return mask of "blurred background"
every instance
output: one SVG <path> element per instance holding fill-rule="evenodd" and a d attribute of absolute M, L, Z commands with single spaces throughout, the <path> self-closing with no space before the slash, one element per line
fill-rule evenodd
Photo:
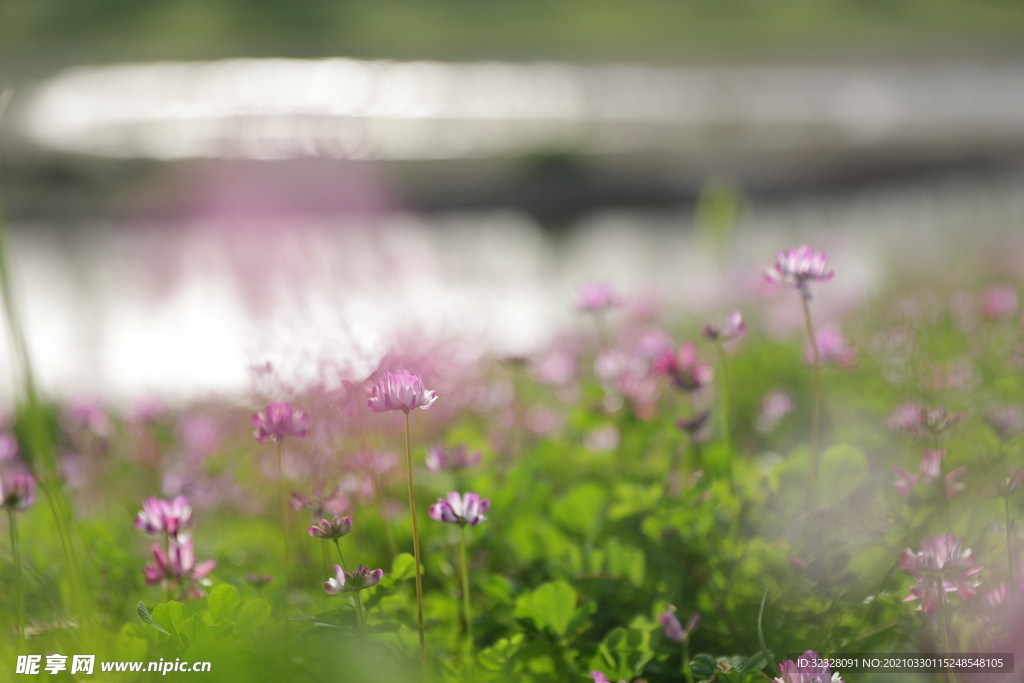
<path fill-rule="evenodd" d="M 127 401 L 151 395 L 189 399 L 208 394 L 240 396 L 267 362 L 296 385 L 323 379 L 327 360 L 335 382 L 366 377 L 397 341 L 454 342 L 468 354 L 518 356 L 534 353 L 572 322 L 575 287 L 583 280 L 605 280 L 628 292 L 634 309 L 691 322 L 738 304 L 782 336 L 799 324 L 799 309 L 766 299 L 760 277 L 776 250 L 807 240 L 829 251 L 838 276 L 821 294 L 821 316 L 836 316 L 917 271 L 953 277 L 970 271 L 989 281 L 1024 272 L 1024 5 L 1017 0 L 607 0 L 544 2 L 421 0 L 175 0 L 163 2 L 4 0 L 0 4 L 0 84 L 16 91 L 0 133 L 0 191 L 9 227 L 14 280 L 40 381 L 51 394 Z"/>

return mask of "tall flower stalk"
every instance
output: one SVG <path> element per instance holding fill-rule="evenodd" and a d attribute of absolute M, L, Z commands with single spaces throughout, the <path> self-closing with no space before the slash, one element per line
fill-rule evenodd
<path fill-rule="evenodd" d="M 729 380 L 727 360 L 723 346 L 724 342 L 740 337 L 746 332 L 746 326 L 739 311 L 734 311 L 729 317 L 726 328 L 722 329 L 712 325 L 706 325 L 703 330 L 704 336 L 714 344 L 718 357 L 721 376 L 719 384 L 720 416 L 723 442 L 727 453 L 731 453 L 731 436 L 729 416 Z"/>
<path fill-rule="evenodd" d="M 475 680 L 475 645 L 472 626 L 472 616 L 468 567 L 466 532 L 466 526 L 476 526 L 486 520 L 486 514 L 490 506 L 490 499 L 481 499 L 477 493 L 461 494 L 453 491 L 449 493 L 446 499 L 439 499 L 430 509 L 429 513 L 431 518 L 437 521 L 460 525 L 460 569 L 462 589 L 462 605 L 467 656 L 464 677 L 469 681 Z"/>
<path fill-rule="evenodd" d="M 425 388 L 421 377 L 404 370 L 394 374 L 385 371 L 372 388 L 367 403 L 372 412 L 384 412 L 398 410 L 404 412 L 405 443 L 409 502 L 412 526 L 416 585 L 421 679 L 425 683 L 428 679 L 423 602 L 422 576 L 418 526 L 416 511 L 411 444 L 411 430 L 409 414 L 413 408 L 429 409 L 437 398 L 437 392 Z"/>
<path fill-rule="evenodd" d="M 23 573 L 20 551 L 20 541 L 18 531 L 16 512 L 22 512 L 28 509 L 34 501 L 35 485 L 34 479 L 28 475 L 20 475 L 11 478 L 7 481 L 0 482 L 0 491 L 3 506 L 7 511 L 12 558 L 15 566 L 16 586 L 16 601 L 19 653 L 24 651 L 25 639 L 25 595 Z"/>

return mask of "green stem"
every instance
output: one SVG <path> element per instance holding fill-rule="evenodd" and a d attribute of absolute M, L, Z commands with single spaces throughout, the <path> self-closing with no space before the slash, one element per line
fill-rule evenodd
<path fill-rule="evenodd" d="M 945 605 L 945 595 L 943 583 L 941 576 L 935 578 L 936 587 L 938 592 L 938 618 L 946 656 L 948 657 L 952 654 L 949 642 Z M 955 683 L 954 675 L 951 668 L 947 667 L 947 675 L 949 683 Z"/>
<path fill-rule="evenodd" d="M 357 622 L 361 637 L 364 642 L 368 642 L 368 638 L 364 615 L 360 595 L 360 589 L 354 590 L 355 605 L 357 618 Z"/>
<path fill-rule="evenodd" d="M 11 507 L 7 507 L 10 539 L 13 561 L 15 566 L 16 582 L 16 593 L 18 640 L 18 651 L 20 655 L 25 649 L 25 601 L 22 564 L 20 554 L 19 538 L 15 513 Z"/>
<path fill-rule="evenodd" d="M 816 499 L 816 493 L 818 470 L 818 462 L 820 407 L 821 388 L 819 352 L 807 298 L 801 294 L 801 298 L 807 334 L 812 351 L 813 369 L 813 398 L 811 432 L 811 460 L 810 483 L 806 504 L 807 510 L 811 508 Z"/>
<path fill-rule="evenodd" d="M 460 549 L 463 617 L 465 624 L 465 636 L 468 653 L 467 663 L 464 672 L 464 676 L 467 681 L 475 681 L 475 648 L 472 625 L 472 617 L 470 597 L 470 589 L 468 567 L 466 533 L 465 525 L 460 525 Z"/>
<path fill-rule="evenodd" d="M 682 639 L 682 672 L 686 679 L 687 683 L 695 683 L 690 665 L 689 644 L 688 646 L 689 637 L 688 635 Z"/>
<path fill-rule="evenodd" d="M 340 561 L 341 565 L 343 569 L 348 566 L 343 555 L 340 545 L 339 541 L 336 537 L 333 541 L 337 551 Z"/>
<path fill-rule="evenodd" d="M 283 613 L 286 620 L 288 615 L 288 601 L 290 590 L 289 554 L 290 544 L 289 516 L 289 506 L 286 491 L 285 472 L 283 454 L 283 443 L 278 440 L 277 445 L 278 475 L 278 496 L 281 513 L 284 534 L 283 539 L 283 568 L 284 592 Z"/>
<path fill-rule="evenodd" d="M 408 490 L 412 527 L 413 538 L 418 621 L 420 657 L 421 681 L 425 683 L 428 681 L 427 659 L 426 652 L 424 618 L 422 581 L 418 527 L 415 504 L 409 415 L 408 411 L 404 411 L 405 435 L 405 441 L 407 460 Z"/>
<path fill-rule="evenodd" d="M 731 438 L 729 418 L 729 377 L 726 356 L 721 341 L 716 341 L 715 345 L 718 355 L 722 378 L 719 384 L 721 423 L 723 441 L 727 454 L 731 454 Z"/>

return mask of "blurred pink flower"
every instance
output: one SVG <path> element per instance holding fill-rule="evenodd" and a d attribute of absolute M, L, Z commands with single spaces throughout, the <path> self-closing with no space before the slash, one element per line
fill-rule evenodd
<path fill-rule="evenodd" d="M 852 347 L 848 346 L 842 333 L 835 327 L 828 326 L 816 331 L 815 339 L 820 362 L 846 368 L 856 366 L 856 353 Z M 808 341 L 803 352 L 804 363 L 810 365 L 814 364 L 814 349 Z"/>
<path fill-rule="evenodd" d="M 477 493 L 467 493 L 463 495 L 453 491 L 448 494 L 447 499 L 439 498 L 435 504 L 430 507 L 429 514 L 432 519 L 443 522 L 475 526 L 487 519 L 485 515 L 490 506 L 490 501 L 486 499 L 481 499 Z"/>
<path fill-rule="evenodd" d="M 193 540 L 190 538 L 183 541 L 170 539 L 166 552 L 160 544 L 153 544 L 154 563 L 146 566 L 144 572 L 147 585 L 161 584 L 165 590 L 176 584 L 181 592 L 194 600 L 205 595 L 196 582 L 201 580 L 216 567 L 217 563 L 211 560 L 196 565 Z"/>
<path fill-rule="evenodd" d="M 913 487 L 919 482 L 929 487 L 941 478 L 944 484 L 946 496 L 952 497 L 964 489 L 964 485 L 958 480 L 968 473 L 968 467 L 960 467 L 942 475 L 942 461 L 946 454 L 946 450 L 926 449 L 922 453 L 919 465 L 919 474 L 912 474 L 898 467 L 892 468 L 896 472 L 897 478 L 894 484 L 897 490 L 904 498 L 908 497 Z"/>
<path fill-rule="evenodd" d="M 962 541 L 954 538 L 952 534 L 936 536 L 927 536 L 921 540 L 921 552 L 915 553 L 908 547 L 903 551 L 899 559 L 902 570 L 919 581 L 910 588 L 911 593 L 903 602 L 922 599 L 921 609 L 927 614 L 932 614 L 937 610 L 939 600 L 946 601 L 946 593 L 957 592 L 963 601 L 973 597 L 980 582 L 975 576 L 982 570 L 982 566 L 976 566 L 972 551 L 962 549 Z"/>
<path fill-rule="evenodd" d="M 371 410 L 376 413 L 396 410 L 400 410 L 407 414 L 414 408 L 428 409 L 437 399 L 437 391 L 425 389 L 422 378 L 403 370 L 395 374 L 385 371 L 371 390 L 371 396 L 367 399 L 367 403 Z"/>
<path fill-rule="evenodd" d="M 840 674 L 836 672 L 831 672 L 830 668 L 814 651 L 808 650 L 797 661 L 787 660 L 779 666 L 780 676 L 775 678 L 773 683 L 843 683 Z M 808 662 L 808 665 L 799 665 L 804 661 Z M 810 665 L 811 661 L 815 665 Z"/>
<path fill-rule="evenodd" d="M 324 584 L 325 591 L 332 595 L 346 591 L 355 592 L 378 585 L 383 575 L 383 569 L 372 570 L 359 564 L 357 569 L 352 572 L 345 572 L 341 565 L 335 564 L 335 577 L 329 578 Z"/>
<path fill-rule="evenodd" d="M 741 312 L 737 310 L 732 312 L 728 319 L 726 328 L 723 330 L 719 327 L 708 324 L 703 327 L 703 335 L 708 339 L 712 341 L 720 341 L 724 342 L 741 337 L 746 331 L 746 326 L 743 320 Z"/>
<path fill-rule="evenodd" d="M 80 397 L 70 400 L 64 409 L 64 417 L 70 429 L 77 429 L 86 428 L 96 436 L 104 437 L 108 434 L 110 425 L 109 415 L 100 402 L 94 398 L 84 397 Z"/>
<path fill-rule="evenodd" d="M 330 540 L 334 540 L 351 533 L 353 522 L 351 515 L 340 518 L 335 514 L 331 521 L 321 518 L 315 525 L 308 527 L 308 531 L 309 535 L 319 539 Z"/>
<path fill-rule="evenodd" d="M 982 316 L 989 320 L 994 320 L 1011 315 L 1018 309 L 1018 296 L 1016 290 L 1011 286 L 1004 285 L 990 288 L 983 293 L 979 303 L 979 309 Z"/>
<path fill-rule="evenodd" d="M 995 409 L 988 413 L 985 421 L 1002 440 L 1009 440 L 1019 435 L 1024 432 L 1024 410 L 1014 406 L 1008 406 Z"/>
<path fill-rule="evenodd" d="M 710 365 L 705 364 L 698 358 L 696 346 L 693 342 L 686 342 L 680 348 L 679 353 L 674 353 L 670 350 L 665 352 L 654 361 L 652 369 L 658 374 L 671 378 L 673 384 L 683 391 L 692 392 L 699 390 L 712 381 L 714 372 Z"/>
<path fill-rule="evenodd" d="M 287 436 L 304 436 L 308 433 L 309 418 L 307 414 L 284 401 L 279 401 L 268 404 L 265 410 L 255 413 L 252 419 L 252 424 L 256 428 L 254 435 L 259 443 L 273 442 L 278 444 Z"/>
<path fill-rule="evenodd" d="M 601 312 L 611 308 L 621 306 L 625 301 L 609 284 L 597 282 L 585 282 L 578 287 L 577 307 L 581 310 L 587 312 Z"/>
<path fill-rule="evenodd" d="M 0 463 L 8 461 L 14 460 L 18 454 L 19 450 L 19 444 L 17 439 L 13 434 L 6 432 L 0 432 Z"/>
<path fill-rule="evenodd" d="M 0 495 L 2 495 L 2 506 L 13 511 L 24 512 L 34 503 L 36 484 L 35 480 L 30 474 L 19 474 L 0 479 Z"/>
<path fill-rule="evenodd" d="M 834 273 L 827 265 L 827 257 L 825 253 L 815 251 L 806 244 L 799 247 L 777 252 L 775 265 L 767 270 L 766 277 L 770 283 L 784 282 L 795 286 L 803 298 L 810 300 L 811 296 L 808 283 L 812 281 L 821 282 L 830 280 Z"/>
<path fill-rule="evenodd" d="M 440 445 L 436 445 L 428 451 L 426 458 L 426 467 L 432 471 L 441 471 L 446 470 L 457 471 L 476 466 L 481 462 L 481 453 L 478 451 L 468 452 L 467 446 L 461 445 L 448 449 Z"/>
<path fill-rule="evenodd" d="M 617 427 L 610 424 L 606 424 L 598 427 L 591 431 L 584 440 L 584 444 L 587 449 L 596 453 L 613 451 L 617 448 L 621 440 L 621 435 Z"/>
<path fill-rule="evenodd" d="M 755 427 L 761 432 L 766 434 L 775 430 L 781 420 L 791 413 L 794 407 L 794 402 L 790 395 L 785 392 L 777 390 L 766 395 L 762 401 L 761 411 L 756 420 Z"/>
<path fill-rule="evenodd" d="M 665 637 L 675 642 L 681 642 L 690 636 L 700 623 L 700 613 L 694 613 L 688 621 L 685 629 L 683 628 L 676 615 L 674 606 L 670 606 L 667 610 L 658 615 L 658 619 L 662 626 Z"/>
<path fill-rule="evenodd" d="M 180 495 L 169 501 L 151 497 L 147 498 L 143 503 L 143 509 L 136 514 L 135 527 L 148 534 L 161 533 L 176 537 L 191 526 L 192 509 L 186 496 Z"/>

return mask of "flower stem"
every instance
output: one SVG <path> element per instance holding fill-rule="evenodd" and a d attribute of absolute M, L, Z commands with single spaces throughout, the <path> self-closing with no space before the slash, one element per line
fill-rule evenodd
<path fill-rule="evenodd" d="M 407 460 L 408 489 L 413 537 L 418 620 L 420 655 L 421 682 L 426 683 L 428 679 L 424 621 L 423 598 L 420 552 L 414 493 L 413 472 L 409 415 L 408 411 L 404 411 L 405 431 L 405 440 Z"/>
<path fill-rule="evenodd" d="M 468 569 L 466 533 L 465 525 L 460 525 L 460 549 L 463 615 L 465 626 L 465 637 L 468 653 L 468 657 L 464 672 L 464 678 L 468 681 L 475 681 L 475 648 L 472 625 L 472 618 Z"/>
<path fill-rule="evenodd" d="M 355 605 L 357 618 L 357 622 L 361 638 L 364 642 L 368 642 L 368 638 L 364 614 L 360 596 L 360 589 L 354 590 Z"/>
<path fill-rule="evenodd" d="M 938 616 L 943 644 L 947 657 L 951 656 L 951 650 L 949 642 L 945 605 L 945 595 L 942 577 L 938 575 L 935 579 L 938 595 Z M 948 683 L 955 683 L 954 675 L 951 668 L 947 667 L 947 671 Z"/>
<path fill-rule="evenodd" d="M 686 679 L 687 683 L 694 683 L 693 673 L 690 667 L 689 642 L 689 635 L 683 638 L 682 645 L 682 672 Z"/>
<path fill-rule="evenodd" d="M 16 594 L 18 638 L 18 653 L 24 652 L 25 647 L 25 600 L 23 580 L 23 573 L 20 555 L 19 538 L 15 513 L 12 507 L 7 508 L 12 556 L 15 565 L 16 581 Z"/>
<path fill-rule="evenodd" d="M 277 445 L 278 475 L 278 495 L 284 533 L 283 540 L 283 576 L 284 590 L 283 613 L 286 619 L 288 614 L 288 598 L 290 590 L 289 557 L 290 541 L 289 518 L 289 508 L 286 493 L 285 473 L 282 442 L 278 440 Z"/>
<path fill-rule="evenodd" d="M 807 509 L 811 507 L 816 498 L 815 494 L 817 485 L 820 411 L 821 383 L 820 374 L 820 358 L 807 297 L 801 296 L 806 329 L 812 351 L 813 371 L 813 396 L 811 434 L 811 460 L 810 483 L 807 499 Z"/>
<path fill-rule="evenodd" d="M 722 376 L 719 385 L 722 438 L 727 454 L 731 454 L 731 438 L 729 420 L 729 377 L 726 356 L 721 341 L 716 341 L 715 345 L 719 358 L 719 362 Z"/>
<path fill-rule="evenodd" d="M 340 561 L 341 565 L 343 569 L 348 566 L 343 555 L 343 553 L 340 547 L 339 539 L 335 538 L 334 537 L 333 541 L 337 551 Z"/>

